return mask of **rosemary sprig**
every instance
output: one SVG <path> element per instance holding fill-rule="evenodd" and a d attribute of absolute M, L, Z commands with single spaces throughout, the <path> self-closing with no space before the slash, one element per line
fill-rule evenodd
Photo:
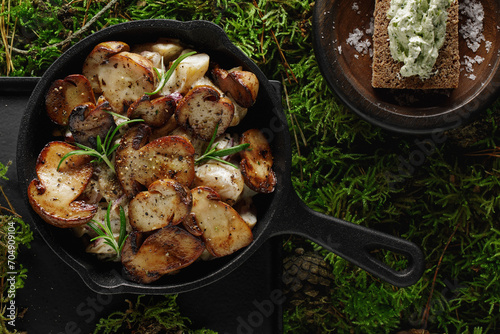
<path fill-rule="evenodd" d="M 172 64 L 168 71 L 162 74 L 155 66 L 154 70 L 159 78 L 161 78 L 158 87 L 152 92 L 146 93 L 146 95 L 153 95 L 157 94 L 162 90 L 166 83 L 170 78 L 174 71 L 181 61 L 190 56 L 196 54 L 196 51 L 192 51 L 182 55 L 177 58 Z"/>
<path fill-rule="evenodd" d="M 99 135 L 96 138 L 96 149 L 77 143 L 73 143 L 81 150 L 76 150 L 69 152 L 62 157 L 58 165 L 57 169 L 59 169 L 63 161 L 69 157 L 75 155 L 87 155 L 97 158 L 91 162 L 99 163 L 103 161 L 107 164 L 114 173 L 115 171 L 114 167 L 108 157 L 118 148 L 119 144 L 111 146 L 118 131 L 122 126 L 135 122 L 143 121 L 143 119 L 135 119 L 131 120 L 129 118 L 126 122 L 121 123 L 112 130 L 108 131 L 105 138 L 103 143 Z"/>
<path fill-rule="evenodd" d="M 211 159 L 215 160 L 222 163 L 229 165 L 235 168 L 239 168 L 237 166 L 228 161 L 221 159 L 220 157 L 231 155 L 239 152 L 247 148 L 249 145 L 248 143 L 239 145 L 224 149 L 217 150 L 217 144 L 213 147 L 213 143 L 215 140 L 218 129 L 218 123 L 217 123 L 212 137 L 207 148 L 204 153 L 204 154 L 194 160 L 196 164 L 200 164 L 205 161 Z"/>
<path fill-rule="evenodd" d="M 105 223 L 99 222 L 95 220 L 92 220 L 86 224 L 93 229 L 98 235 L 90 240 L 94 241 L 101 238 L 104 239 L 104 242 L 115 250 L 117 259 L 121 256 L 121 252 L 125 242 L 128 236 L 126 232 L 126 218 L 125 213 L 122 207 L 120 205 L 120 230 L 119 234 L 118 241 L 114 237 L 111 227 L 110 213 L 112 204 L 111 201 L 108 206 L 105 219 L 106 221 Z"/>

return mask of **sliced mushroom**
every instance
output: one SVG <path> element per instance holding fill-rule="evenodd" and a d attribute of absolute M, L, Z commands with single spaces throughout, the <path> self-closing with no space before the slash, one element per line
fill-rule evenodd
<path fill-rule="evenodd" d="M 242 197 L 233 207 L 240 215 L 242 219 L 246 222 L 248 226 L 252 229 L 254 228 L 257 222 L 257 211 L 255 206 L 251 197 Z"/>
<path fill-rule="evenodd" d="M 113 116 L 108 112 L 112 110 L 107 101 L 97 106 L 91 103 L 89 103 L 77 106 L 70 114 L 68 122 L 70 131 L 75 141 L 80 144 L 94 148 L 96 147 L 98 135 L 103 142 L 109 130 L 110 131 L 116 127 Z"/>
<path fill-rule="evenodd" d="M 98 73 L 100 82 L 100 86 L 103 94 L 109 102 L 111 106 L 117 113 L 126 114 L 130 105 L 147 93 L 155 90 L 155 84 L 157 79 L 151 61 L 138 54 L 123 51 L 109 57 L 107 61 L 99 66 Z"/>
<path fill-rule="evenodd" d="M 238 125 L 246 115 L 248 111 L 248 108 L 243 107 L 236 102 L 231 96 L 232 95 L 227 95 L 207 77 L 205 76 L 194 82 L 192 88 L 199 86 L 209 86 L 213 88 L 218 91 L 220 95 L 226 97 L 233 103 L 234 107 L 234 115 L 230 127 Z"/>
<path fill-rule="evenodd" d="M 85 76 L 78 74 L 73 74 L 61 79 L 54 81 L 50 87 L 45 100 L 46 111 L 51 120 L 56 123 L 63 126 L 67 125 L 69 116 L 73 109 L 79 105 L 90 103 L 95 104 L 95 98 L 90 83 Z"/>
<path fill-rule="evenodd" d="M 28 196 L 30 204 L 35 211 L 44 221 L 55 226 L 65 228 L 78 226 L 87 223 L 94 215 L 97 209 L 97 205 L 87 203 L 78 199 L 86 187 L 93 173 L 93 165 L 89 162 L 91 158 L 89 156 L 75 155 L 68 158 L 63 162 L 58 170 L 57 168 L 62 157 L 77 148 L 67 143 L 58 141 L 54 141 L 47 144 L 40 153 L 37 160 L 36 167 L 37 179 L 32 180 L 28 188 Z"/>
<path fill-rule="evenodd" d="M 107 42 L 103 42 L 95 46 L 91 53 L 87 57 L 83 65 L 82 71 L 83 75 L 87 77 L 95 93 L 98 94 L 102 93 L 100 82 L 100 65 L 106 62 L 109 57 L 122 51 L 129 51 L 130 47 L 126 43 L 118 41 L 109 41 Z"/>
<path fill-rule="evenodd" d="M 179 125 L 187 129 L 191 129 L 199 138 L 209 142 L 215 130 L 217 124 L 219 124 L 217 134 L 218 136 L 224 133 L 231 123 L 234 113 L 234 106 L 230 100 L 220 95 L 216 90 L 209 86 L 197 86 L 189 91 L 183 99 L 178 103 L 176 111 L 176 117 Z"/>
<path fill-rule="evenodd" d="M 192 213 L 197 224 L 203 232 L 202 238 L 208 251 L 213 255 L 219 257 L 231 254 L 240 249 L 250 244 L 254 238 L 250 228 L 235 210 L 229 205 L 221 201 L 219 195 L 212 189 L 208 187 L 197 187 L 191 190 L 193 200 Z"/>
<path fill-rule="evenodd" d="M 192 203 L 192 199 L 190 191 L 176 181 L 167 179 L 161 179 L 150 184 L 147 191 L 141 192 L 134 197 L 129 203 L 129 220 L 132 227 L 137 231 L 144 232 L 155 230 L 161 228 L 170 224 L 175 225 L 179 224 L 190 211 Z"/>
<path fill-rule="evenodd" d="M 140 190 L 142 186 L 147 187 L 156 180 L 163 179 L 173 179 L 185 186 L 189 187 L 194 179 L 194 148 L 188 140 L 179 136 L 171 136 L 161 137 L 148 143 L 148 139 L 151 133 L 150 127 L 142 124 L 132 128 L 122 137 L 120 145 L 116 152 L 116 170 L 117 176 L 126 194 L 130 197 L 135 196 Z"/>
<path fill-rule="evenodd" d="M 207 141 L 202 140 L 195 136 L 195 134 L 191 130 L 183 128 L 178 126 L 169 133 L 169 135 L 173 135 L 185 137 L 193 146 L 195 150 L 195 157 L 201 156 L 205 151 L 208 145 Z"/>
<path fill-rule="evenodd" d="M 151 140 L 152 140 L 172 134 L 172 131 L 179 127 L 176 119 L 174 118 L 176 117 L 170 117 L 165 124 L 160 127 L 156 128 L 152 128 Z"/>
<path fill-rule="evenodd" d="M 249 147 L 247 149 L 240 152 L 241 159 L 240 164 L 240 168 L 246 185 L 251 189 L 260 193 L 268 193 L 273 192 L 277 181 L 276 176 L 272 168 L 273 164 L 273 158 L 270 146 L 262 132 L 257 129 L 250 129 L 243 133 L 241 140 L 241 144 L 249 143 Z"/>
<path fill-rule="evenodd" d="M 176 110 L 176 103 L 174 99 L 168 96 L 163 96 L 153 99 L 148 95 L 144 95 L 133 103 L 130 106 L 127 112 L 127 116 L 132 119 L 139 118 L 143 118 L 146 124 L 153 127 L 159 127 L 163 126 Z"/>
<path fill-rule="evenodd" d="M 187 93 L 199 79 L 204 77 L 209 67 L 210 59 L 208 55 L 204 53 L 197 53 L 182 60 L 174 70 L 171 76 L 163 88 L 163 94 L 168 95 L 177 92 L 183 94 L 183 95 Z M 185 50 L 186 53 L 191 50 Z"/>
<path fill-rule="evenodd" d="M 202 236 L 203 232 L 198 225 L 197 221 L 196 223 L 195 215 L 191 212 L 186 216 L 182 222 L 182 223 L 184 227 L 187 231 L 195 236 L 199 237 Z"/>
<path fill-rule="evenodd" d="M 170 225 L 156 231 L 144 240 L 141 245 L 141 235 L 137 232 L 131 232 L 124 245 L 122 253 L 122 263 L 127 274 L 131 280 L 141 283 L 151 283 L 166 274 L 188 266 L 192 263 L 200 256 L 204 249 L 202 241 L 181 228 L 176 226 Z"/>
<path fill-rule="evenodd" d="M 229 95 L 241 106 L 245 108 L 248 108 L 254 104 L 257 98 L 259 87 L 259 82 L 255 74 L 251 72 L 242 70 L 241 67 L 234 68 L 227 71 L 221 68 L 216 64 L 211 71 L 215 84 L 225 93 Z"/>
<path fill-rule="evenodd" d="M 234 116 L 232 121 L 230 125 L 230 127 L 236 126 L 241 123 L 241 122 L 245 117 L 247 115 L 248 109 L 243 107 L 234 101 L 234 99 L 229 95 L 227 95 L 228 99 L 232 101 L 235 109 L 234 112 Z"/>
<path fill-rule="evenodd" d="M 102 163 L 95 168 L 94 174 L 97 178 L 99 189 L 99 194 L 104 198 L 107 203 L 111 202 L 115 205 L 120 204 L 126 197 L 122 188 L 115 173 L 104 163 Z"/>
<path fill-rule="evenodd" d="M 241 194 L 244 188 L 244 181 L 240 170 L 229 165 L 214 161 L 210 161 L 206 163 L 196 167 L 195 172 L 196 176 L 193 182 L 193 186 L 206 186 L 212 188 L 221 196 L 222 200 L 231 205 L 235 203 Z"/>
<path fill-rule="evenodd" d="M 144 51 L 139 53 L 140 55 L 149 60 L 150 60 L 153 66 L 158 69 L 163 69 L 163 62 L 162 60 L 163 58 L 159 53 L 155 52 L 148 51 Z"/>
<path fill-rule="evenodd" d="M 166 63 L 175 59 L 180 55 L 184 48 L 178 39 L 161 38 L 158 41 L 150 43 L 145 43 L 134 46 L 132 51 L 136 53 L 141 53 L 146 51 L 153 52 L 157 53 L 162 56 L 165 63 Z"/>

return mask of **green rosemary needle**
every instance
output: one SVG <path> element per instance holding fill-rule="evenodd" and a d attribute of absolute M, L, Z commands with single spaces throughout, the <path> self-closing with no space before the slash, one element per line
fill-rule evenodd
<path fill-rule="evenodd" d="M 170 67 L 166 72 L 162 74 L 155 66 L 154 70 L 159 78 L 160 78 L 160 81 L 157 88 L 152 92 L 146 93 L 146 95 L 153 95 L 157 94 L 162 90 L 166 83 L 170 78 L 174 71 L 177 67 L 181 61 L 190 56 L 196 54 L 196 51 L 192 51 L 184 54 L 180 56 L 174 61 Z"/>
<path fill-rule="evenodd" d="M 92 220 L 86 224 L 99 235 L 91 239 L 91 242 L 102 238 L 106 244 L 113 248 L 116 253 L 116 259 L 119 259 L 125 242 L 128 236 L 126 230 L 126 218 L 125 213 L 122 207 L 120 205 L 120 230 L 119 234 L 118 241 L 114 237 L 111 226 L 110 213 L 112 205 L 112 202 L 109 202 L 105 218 L 106 222 L 105 223 L 96 221 L 97 220 Z"/>
<path fill-rule="evenodd" d="M 215 140 L 218 129 L 218 124 L 217 122 L 214 132 L 207 148 L 203 154 L 195 160 L 195 164 L 200 164 L 207 160 L 213 159 L 217 161 L 231 166 L 235 168 L 239 168 L 230 162 L 220 158 L 226 156 L 234 154 L 246 149 L 249 145 L 248 143 L 239 145 L 224 149 L 217 150 L 217 144 L 213 147 L 213 143 Z"/>
<path fill-rule="evenodd" d="M 103 143 L 99 135 L 96 138 L 96 149 L 77 143 L 73 143 L 81 150 L 76 150 L 69 152 L 62 157 L 59 163 L 57 168 L 58 170 L 64 160 L 71 156 L 76 155 L 87 155 L 91 156 L 95 158 L 92 162 L 100 163 L 101 162 L 105 162 L 109 167 L 114 174 L 115 170 L 114 167 L 108 157 L 118 148 L 119 144 L 111 146 L 118 131 L 122 126 L 135 122 L 143 121 L 143 119 L 136 119 L 130 120 L 129 118 L 126 122 L 121 123 L 112 130 L 108 131 L 105 138 Z"/>

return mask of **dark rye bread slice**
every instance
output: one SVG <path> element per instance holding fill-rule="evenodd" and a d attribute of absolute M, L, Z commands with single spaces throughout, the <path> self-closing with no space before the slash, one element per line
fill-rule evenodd
<path fill-rule="evenodd" d="M 458 0 L 453 1 L 448 10 L 448 17 L 445 41 L 439 52 L 433 71 L 438 70 L 437 74 L 433 75 L 429 79 L 421 80 L 418 76 L 402 77 L 399 73 L 403 63 L 394 60 L 391 54 L 389 44 L 388 26 L 390 21 L 387 15 L 390 5 L 391 0 L 376 0 L 374 15 L 373 51 L 372 74 L 372 87 L 377 88 L 408 89 L 441 89 L 458 88 L 460 70 L 459 47 L 458 25 L 459 17 L 458 8 L 459 10 Z"/>

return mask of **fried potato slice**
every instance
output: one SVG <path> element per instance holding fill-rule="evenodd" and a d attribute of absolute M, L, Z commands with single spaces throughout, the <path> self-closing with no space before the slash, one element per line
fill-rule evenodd
<path fill-rule="evenodd" d="M 66 159 L 57 171 L 57 167 L 62 157 L 77 148 L 67 143 L 59 141 L 54 141 L 49 143 L 43 148 L 38 157 L 36 165 L 36 169 L 37 179 L 33 179 L 28 187 L 28 194 L 29 202 L 34 210 L 44 221 L 57 227 L 66 228 L 82 225 L 90 221 L 96 212 L 97 205 L 87 203 L 78 199 L 86 187 L 93 173 L 93 166 L 90 162 L 91 158 L 89 156 L 79 155 L 72 156 Z"/>
<path fill-rule="evenodd" d="M 240 164 L 240 168 L 246 185 L 251 189 L 260 193 L 269 193 L 273 192 L 277 181 L 275 173 L 272 168 L 273 164 L 273 159 L 271 149 L 265 137 L 261 131 L 257 129 L 250 129 L 243 133 L 241 139 L 241 144 L 247 143 L 250 145 L 247 149 L 240 152 L 241 159 Z"/>
<path fill-rule="evenodd" d="M 181 184 L 173 180 L 165 179 L 161 179 L 150 184 L 147 191 L 141 192 L 134 197 L 129 203 L 129 222 L 134 229 L 141 232 L 145 232 L 155 230 L 171 224 L 176 225 L 182 222 L 186 215 L 190 212 L 192 204 L 192 197 L 190 191 Z"/>
<path fill-rule="evenodd" d="M 222 202 L 219 195 L 212 189 L 208 187 L 197 187 L 191 190 L 193 198 L 192 214 L 202 232 L 202 238 L 208 251 L 214 256 L 219 257 L 231 254 L 240 249 L 249 245 L 253 240 L 253 235 L 251 229 L 234 209 L 226 203 Z"/>
<path fill-rule="evenodd" d="M 209 86 L 202 85 L 197 86 L 190 90 L 182 100 L 178 103 L 176 111 L 176 118 L 179 125 L 187 129 L 191 129 L 197 137 L 206 141 L 210 140 L 215 130 L 217 124 L 219 124 L 217 134 L 217 136 L 223 134 L 230 125 L 234 115 L 234 104 L 228 99 L 221 96 L 217 90 Z"/>
<path fill-rule="evenodd" d="M 78 74 L 73 74 L 61 79 L 54 81 L 47 92 L 45 103 L 46 111 L 51 120 L 57 124 L 64 126 L 68 124 L 68 119 L 73 109 L 79 105 L 90 103 L 95 104 L 95 97 L 89 81 L 85 76 Z"/>
<path fill-rule="evenodd" d="M 145 239 L 141 245 L 140 239 L 143 237 L 140 233 L 135 231 L 130 233 L 124 245 L 122 252 L 122 263 L 127 274 L 131 280 L 141 283 L 150 283 L 169 273 L 185 267 L 191 264 L 201 255 L 205 248 L 202 241 L 178 226 L 170 225 L 156 231 Z"/>
<path fill-rule="evenodd" d="M 141 189 L 141 185 L 148 188 L 151 183 L 161 179 L 173 179 L 178 182 L 187 187 L 191 185 L 195 175 L 194 168 L 194 148 L 188 140 L 180 136 L 167 136 L 156 139 L 148 143 L 148 139 L 151 134 L 151 129 L 146 125 L 142 124 L 131 128 L 131 129 L 125 133 L 116 152 L 115 164 L 117 176 L 124 191 L 130 197 L 134 197 Z"/>

